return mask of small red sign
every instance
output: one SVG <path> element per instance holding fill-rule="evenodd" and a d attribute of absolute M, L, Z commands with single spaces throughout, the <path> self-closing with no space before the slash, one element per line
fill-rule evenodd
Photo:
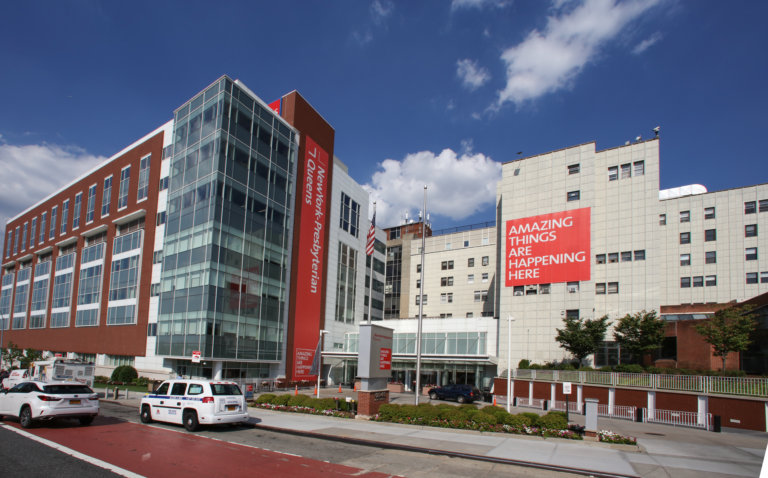
<path fill-rule="evenodd" d="M 247 391 L 249 392 L 253 392 L 254 387 L 252 386 L 254 385 L 247 385 Z"/>
<path fill-rule="evenodd" d="M 391 349 L 387 348 L 380 348 L 380 357 L 379 370 L 391 370 Z"/>
<path fill-rule="evenodd" d="M 192 362 L 195 363 L 199 363 L 201 358 L 201 352 L 199 351 L 193 351 L 192 354 Z"/>

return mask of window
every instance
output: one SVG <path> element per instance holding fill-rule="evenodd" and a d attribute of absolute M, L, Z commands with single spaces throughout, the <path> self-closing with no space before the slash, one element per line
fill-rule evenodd
<path fill-rule="evenodd" d="M 686 211 L 680 211 L 680 221 L 681 223 L 685 223 L 690 222 L 690 211 Z"/>
<path fill-rule="evenodd" d="M 421 264 L 417 264 L 416 267 L 416 274 L 421 273 Z"/>
<path fill-rule="evenodd" d="M 758 235 L 757 224 L 753 224 L 749 225 L 745 225 L 745 237 L 755 237 Z"/>
<path fill-rule="evenodd" d="M 606 262 L 606 254 L 597 254 L 596 257 L 596 264 L 605 264 Z"/>
<path fill-rule="evenodd" d="M 419 301 L 420 297 L 423 297 L 423 303 L 425 306 L 428 302 L 428 298 L 427 294 L 422 294 L 424 295 L 416 295 L 415 298 L 415 304 L 418 305 L 419 305 Z"/>
<path fill-rule="evenodd" d="M 576 190 L 578 191 L 571 191 L 567 193 L 567 201 L 575 201 L 580 199 L 580 191 Z"/>
<path fill-rule="evenodd" d="M 680 233 L 680 244 L 689 244 L 690 242 L 690 232 L 682 232 L 684 233 Z"/>
<path fill-rule="evenodd" d="M 750 248 L 746 248 L 745 252 L 747 261 L 753 260 L 757 260 L 758 258 L 757 248 L 755 247 L 748 247 Z"/>
<path fill-rule="evenodd" d="M 578 163 L 576 164 L 568 165 L 567 167 L 569 176 L 570 175 L 575 174 L 578 174 L 580 171 L 580 164 Z"/>
<path fill-rule="evenodd" d="M 749 201 L 744 203 L 744 214 L 752 214 L 756 213 L 756 202 L 754 201 Z"/>
<path fill-rule="evenodd" d="M 768 211 L 768 199 L 763 199 L 759 200 L 759 212 L 764 212 Z"/>
<path fill-rule="evenodd" d="M 514 286 L 513 295 L 514 296 L 523 296 L 524 294 L 524 287 L 522 286 Z"/>
<path fill-rule="evenodd" d="M 453 293 L 441 293 L 441 304 L 453 303 Z"/>
<path fill-rule="evenodd" d="M 659 217 L 659 225 L 666 225 L 666 214 L 660 214 Z"/>
<path fill-rule="evenodd" d="M 30 236 L 30 240 L 29 247 L 32 248 L 35 246 L 35 242 L 37 229 L 37 221 L 38 221 L 37 217 L 36 217 L 32 219 L 31 225 Z"/>
<path fill-rule="evenodd" d="M 127 207 L 128 201 L 128 195 L 130 183 L 130 166 L 129 166 L 121 170 L 120 177 L 119 193 L 118 202 L 118 210 L 122 209 Z"/>
<path fill-rule="evenodd" d="M 483 283 L 487 283 L 489 279 L 489 273 L 485 272 L 487 273 L 482 273 L 482 281 Z"/>
<path fill-rule="evenodd" d="M 613 167 L 608 167 L 608 179 L 609 181 L 613 181 L 618 180 L 618 166 L 611 166 Z"/>
<path fill-rule="evenodd" d="M 15 229 L 14 243 L 13 248 L 13 253 L 15 256 L 18 252 L 19 244 L 19 240 L 20 226 L 17 226 Z"/>
<path fill-rule="evenodd" d="M 469 274 L 467 277 L 467 283 L 471 284 L 474 283 L 474 274 Z"/>
<path fill-rule="evenodd" d="M 705 241 L 708 242 L 716 241 L 716 229 L 707 229 L 709 230 L 705 230 Z"/>
<path fill-rule="evenodd" d="M 768 272 L 761 272 L 760 275 L 760 282 L 763 283 L 768 283 Z"/>
<path fill-rule="evenodd" d="M 338 266 L 336 293 L 336 302 L 335 321 L 344 323 L 353 324 L 355 321 L 355 304 L 357 293 L 357 259 L 358 252 L 354 249 L 346 244 L 339 242 L 337 268 Z"/>
<path fill-rule="evenodd" d="M 694 276 L 693 279 L 693 287 L 703 287 L 703 276 Z"/>
<path fill-rule="evenodd" d="M 716 275 L 709 275 L 705 277 L 705 284 L 707 287 L 712 286 L 716 286 L 717 284 L 717 280 Z"/>
<path fill-rule="evenodd" d="M 346 194 L 342 191 L 341 199 L 340 228 L 350 234 L 354 237 L 358 237 L 360 206 L 357 202 L 353 200 Z"/>
<path fill-rule="evenodd" d="M 111 193 L 112 185 L 112 181 L 113 177 L 110 176 L 104 180 L 102 200 L 101 215 L 103 217 L 109 215 L 110 211 Z"/>
<path fill-rule="evenodd" d="M 88 197 L 86 219 L 86 224 L 93 222 L 95 213 L 95 209 L 96 191 L 97 185 L 93 185 L 89 187 L 88 193 Z"/>
<path fill-rule="evenodd" d="M 162 191 L 168 189 L 169 181 L 169 177 L 167 176 L 162 178 L 161 178 L 159 182 L 159 191 Z"/>
<path fill-rule="evenodd" d="M 163 250 L 153 251 L 153 264 L 158 264 L 162 263 L 163 257 Z"/>
<path fill-rule="evenodd" d="M 683 288 L 690 288 L 691 286 L 691 278 L 689 277 L 681 277 L 680 283 L 680 287 Z"/>
<path fill-rule="evenodd" d="M 474 291 L 474 301 L 477 302 L 485 302 L 487 299 L 488 290 L 481 290 L 479 291 Z"/>
<path fill-rule="evenodd" d="M 595 291 L 596 295 L 602 295 L 606 294 L 606 284 L 604 283 L 596 283 L 595 286 L 596 286 Z"/>
<path fill-rule="evenodd" d="M 452 317 L 452 313 L 441 313 L 440 316 L 440 318 L 450 318 Z"/>
<path fill-rule="evenodd" d="M 566 310 L 566 318 L 569 319 L 574 319 L 578 320 L 580 318 L 579 311 L 578 309 L 573 309 L 571 310 Z"/>
<path fill-rule="evenodd" d="M 49 239 L 54 239 L 55 235 L 56 227 L 56 222 L 57 216 L 58 206 L 54 206 L 52 209 L 51 216 L 51 220 L 49 234 Z"/>
<path fill-rule="evenodd" d="M 161 211 L 157 213 L 156 222 L 157 227 L 166 223 L 167 216 L 166 211 Z"/>
<path fill-rule="evenodd" d="M 632 252 L 630 251 L 622 251 L 621 254 L 621 262 L 625 262 L 633 260 L 632 259 Z"/>
<path fill-rule="evenodd" d="M 537 295 L 538 291 L 538 288 L 535 286 L 537 285 L 530 285 L 526 286 L 526 295 Z"/>
<path fill-rule="evenodd" d="M 69 209 L 69 204 L 70 200 L 68 199 L 64 201 L 62 208 L 61 226 L 60 230 L 60 234 L 65 234 L 67 230 L 68 215 Z"/>
<path fill-rule="evenodd" d="M 482 266 L 488 266 L 489 264 L 489 256 L 482 256 Z"/>
<path fill-rule="evenodd" d="M 629 163 L 627 164 L 622 164 L 621 167 L 621 178 L 623 179 L 627 178 L 631 178 L 631 164 Z"/>
<path fill-rule="evenodd" d="M 453 276 L 448 276 L 450 277 L 442 277 L 441 280 L 441 287 L 448 286 L 453 286 Z"/>
<path fill-rule="evenodd" d="M 473 312 L 467 312 L 466 314 L 466 318 L 473 318 Z"/>
<path fill-rule="evenodd" d="M 607 287 L 607 293 L 610 294 L 617 294 L 619 291 L 619 283 L 617 282 L 608 282 Z"/>
<path fill-rule="evenodd" d="M 78 193 L 75 197 L 75 201 L 74 205 L 72 221 L 72 229 L 74 230 L 79 228 L 81 209 L 82 197 L 82 193 Z"/>
<path fill-rule="evenodd" d="M 618 262 L 619 258 L 619 257 L 618 253 L 609 253 L 608 256 L 608 262 L 610 263 L 614 263 Z"/>
<path fill-rule="evenodd" d="M 580 282 L 577 281 L 573 282 L 567 282 L 567 289 L 568 293 L 578 293 L 579 291 L 579 283 Z"/>
<path fill-rule="evenodd" d="M 748 272 L 750 273 L 746 273 L 746 284 L 757 284 L 758 282 L 757 273 L 755 272 Z"/>
<path fill-rule="evenodd" d="M 710 219 L 714 219 L 716 216 L 715 207 L 708 207 L 704 208 L 704 218 L 705 220 Z"/>
<path fill-rule="evenodd" d="M 38 241 L 41 245 L 45 240 L 45 235 L 47 231 L 46 229 L 47 213 L 48 212 L 43 212 L 41 215 L 41 224 L 40 226 L 39 241 Z"/>
<path fill-rule="evenodd" d="M 469 257 L 467 266 L 470 267 L 474 267 L 474 262 L 475 262 L 474 258 L 470 258 Z"/>
<path fill-rule="evenodd" d="M 450 260 L 452 261 L 442 261 L 441 266 L 441 270 L 452 270 L 454 267 L 454 261 Z"/>
<path fill-rule="evenodd" d="M 640 261 L 645 260 L 645 250 L 635 250 L 634 253 L 634 260 L 636 261 Z"/>
<path fill-rule="evenodd" d="M 542 294 L 550 294 L 551 290 L 551 284 L 540 284 L 539 287 L 539 293 Z"/>
<path fill-rule="evenodd" d="M 634 174 L 635 176 L 639 176 L 644 175 L 644 161 L 637 161 L 633 163 L 634 169 Z"/>
<path fill-rule="evenodd" d="M 705 264 L 712 264 L 716 263 L 716 251 L 709 251 L 705 252 Z"/>
<path fill-rule="evenodd" d="M 27 237 L 29 224 L 26 221 L 23 226 L 23 230 L 21 242 L 21 250 L 23 251 L 26 249 L 27 245 Z"/>
<path fill-rule="evenodd" d="M 469 247 L 470 243 L 470 241 L 469 240 L 465 240 L 464 242 L 463 240 L 463 247 Z"/>
<path fill-rule="evenodd" d="M 680 257 L 680 265 L 683 266 L 690 266 L 691 262 L 690 261 L 690 254 L 681 254 Z"/>
<path fill-rule="evenodd" d="M 141 158 L 140 163 L 140 169 L 138 182 L 137 195 L 137 202 L 147 198 L 148 194 L 149 174 L 150 170 L 151 158 L 151 154 Z"/>

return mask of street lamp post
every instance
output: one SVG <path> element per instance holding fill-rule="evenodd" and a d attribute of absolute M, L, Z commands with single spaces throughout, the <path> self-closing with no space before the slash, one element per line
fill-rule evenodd
<path fill-rule="evenodd" d="M 515 319 L 510 315 L 508 315 L 508 356 L 507 379 L 507 384 L 506 411 L 510 414 L 511 406 L 511 392 L 512 388 L 511 381 L 512 353 L 511 355 L 511 325 Z"/>
<path fill-rule="evenodd" d="M 421 240 L 421 261 L 420 286 L 418 291 L 419 297 L 419 310 L 417 331 L 416 352 L 416 367 L 415 404 L 419 405 L 419 398 L 421 390 L 421 345 L 422 333 L 423 311 L 423 302 L 424 296 L 423 291 L 424 287 L 425 255 L 426 213 L 427 189 L 427 185 L 424 185 L 424 202 L 421 220 L 422 221 Z"/>
<path fill-rule="evenodd" d="M 323 339 L 325 334 L 329 333 L 329 331 L 322 329 L 318 332 L 320 332 L 320 339 L 319 337 L 320 342 L 319 359 L 318 373 L 317 384 L 317 396 L 316 398 L 320 399 L 320 388 L 322 372 L 322 351 L 324 347 Z"/>

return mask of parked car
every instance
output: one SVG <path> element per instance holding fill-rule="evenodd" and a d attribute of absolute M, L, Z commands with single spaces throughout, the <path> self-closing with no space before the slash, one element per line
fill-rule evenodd
<path fill-rule="evenodd" d="M 231 424 L 246 422 L 249 417 L 244 396 L 238 385 L 234 382 L 179 379 L 165 381 L 153 392 L 149 393 L 142 398 L 139 409 L 140 418 L 143 423 L 150 423 L 154 421 L 182 424 L 189 431 L 196 431 L 200 425 Z"/>
<path fill-rule="evenodd" d="M 455 400 L 461 403 L 472 403 L 473 401 L 482 399 L 482 396 L 477 388 L 471 385 L 465 384 L 453 384 L 440 387 L 436 387 L 429 390 L 428 394 L 431 400 Z"/>
<path fill-rule="evenodd" d="M 99 397 L 89 386 L 75 382 L 50 382 L 28 381 L 19 383 L 8 390 L 0 390 L 0 416 L 17 416 L 22 427 L 30 429 L 36 422 L 64 418 L 77 418 L 82 426 L 90 425 L 99 412 Z"/>

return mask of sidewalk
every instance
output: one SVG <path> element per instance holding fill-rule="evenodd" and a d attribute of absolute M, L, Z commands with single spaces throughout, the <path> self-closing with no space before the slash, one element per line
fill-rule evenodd
<path fill-rule="evenodd" d="M 272 411 L 250 407 L 250 414 L 257 426 L 286 432 L 312 435 L 335 440 L 365 441 L 378 446 L 404 448 L 433 453 L 472 455 L 482 459 L 535 463 L 539 465 L 622 476 L 717 477 L 759 477 L 768 439 L 768 434 L 730 431 L 719 433 L 655 424 L 639 423 L 623 420 L 598 418 L 598 427 L 638 438 L 638 447 L 494 433 L 404 425 Z M 321 397 L 355 397 L 353 390 L 321 389 Z M 127 400 L 123 395 L 115 402 L 138 408 L 141 394 L 133 391 Z M 391 394 L 391 403 L 415 403 L 413 394 Z M 584 415 L 570 414 L 571 422 L 584 424 Z M 532 409 L 513 407 L 512 413 L 518 413 Z M 429 397 L 420 397 L 420 403 L 430 403 Z M 311 394 L 312 390 L 299 393 Z"/>

